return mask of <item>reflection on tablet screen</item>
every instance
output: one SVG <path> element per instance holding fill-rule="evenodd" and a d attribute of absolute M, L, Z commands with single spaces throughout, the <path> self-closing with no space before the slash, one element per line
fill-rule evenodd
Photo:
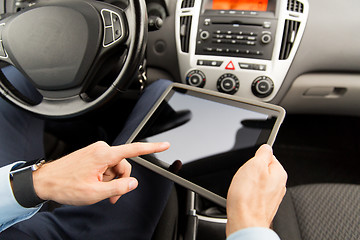
<path fill-rule="evenodd" d="M 170 149 L 164 152 L 153 154 L 144 158 L 166 169 L 173 165 L 171 170 L 176 171 L 178 175 L 195 183 L 221 196 L 226 197 L 227 189 L 233 175 L 242 164 L 252 157 L 259 146 L 267 142 L 276 120 L 275 111 L 260 109 L 255 106 L 235 101 L 189 91 L 176 91 L 172 90 L 163 101 L 133 141 L 154 142 L 167 141 L 171 143 Z M 180 160 L 182 164 L 173 164 L 176 160 Z M 221 177 L 221 181 L 215 180 Z"/>

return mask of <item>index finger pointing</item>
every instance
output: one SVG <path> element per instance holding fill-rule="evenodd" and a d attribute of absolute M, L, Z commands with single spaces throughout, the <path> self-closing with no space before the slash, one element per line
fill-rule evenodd
<path fill-rule="evenodd" d="M 117 146 L 111 147 L 118 155 L 120 160 L 125 158 L 129 158 L 148 154 L 165 151 L 166 150 L 171 146 L 168 142 L 160 142 L 158 143 L 134 143 Z"/>

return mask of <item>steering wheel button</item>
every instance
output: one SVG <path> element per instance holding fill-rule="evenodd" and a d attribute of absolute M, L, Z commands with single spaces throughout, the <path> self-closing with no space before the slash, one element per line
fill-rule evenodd
<path fill-rule="evenodd" d="M 115 40 L 119 39 L 122 35 L 122 30 L 121 26 L 120 19 L 117 15 L 113 14 L 112 13 L 113 19 L 114 34 Z"/>
<path fill-rule="evenodd" d="M 110 26 L 112 25 L 111 18 L 111 14 L 108 10 L 104 10 L 101 12 L 105 26 Z"/>
<path fill-rule="evenodd" d="M 108 45 L 114 41 L 113 36 L 113 28 L 111 27 L 107 27 L 109 28 L 105 28 L 104 39 L 104 44 L 105 46 Z"/>
<path fill-rule="evenodd" d="M 112 19 L 113 23 L 119 22 L 119 18 L 116 14 L 112 13 Z"/>

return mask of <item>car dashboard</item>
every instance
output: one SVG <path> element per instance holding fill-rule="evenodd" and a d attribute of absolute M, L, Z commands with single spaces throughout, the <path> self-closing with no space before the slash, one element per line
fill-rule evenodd
<path fill-rule="evenodd" d="M 358 34 L 355 30 L 360 24 L 353 10 L 359 3 L 355 1 L 348 1 L 341 4 L 335 1 L 287 0 L 249 1 L 260 4 L 236 5 L 215 5 L 221 1 L 212 0 L 185 0 L 181 1 L 148 1 L 149 20 L 159 15 L 162 19 L 162 27 L 149 33 L 147 56 L 148 76 L 150 80 L 161 78 L 169 78 L 173 81 L 247 98 L 282 105 L 288 113 L 309 114 L 358 115 L 360 105 L 352 103 L 357 101 L 360 63 L 359 56 Z"/>

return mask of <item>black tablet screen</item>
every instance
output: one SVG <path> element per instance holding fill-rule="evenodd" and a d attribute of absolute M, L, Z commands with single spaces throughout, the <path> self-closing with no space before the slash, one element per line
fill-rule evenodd
<path fill-rule="evenodd" d="M 273 110 L 268 110 L 249 104 L 192 91 L 182 89 L 177 91 L 172 89 L 134 139 L 135 142 L 152 142 L 167 141 L 171 143 L 170 149 L 164 152 L 143 156 L 147 160 L 172 172 L 225 198 L 229 184 L 233 175 L 242 164 L 252 157 L 259 146 L 267 142 L 276 120 L 276 115 Z"/>

